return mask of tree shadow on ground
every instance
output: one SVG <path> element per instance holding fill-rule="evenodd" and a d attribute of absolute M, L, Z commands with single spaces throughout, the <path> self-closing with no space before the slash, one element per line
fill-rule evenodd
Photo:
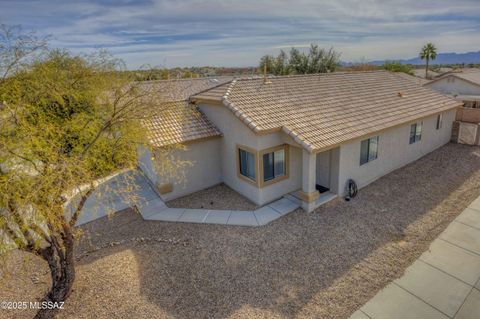
<path fill-rule="evenodd" d="M 390 281 L 400 276 L 406 267 L 426 249 L 431 241 L 472 201 L 480 195 L 480 148 L 449 144 L 435 152 L 374 182 L 360 191 L 358 197 L 349 202 L 340 200 L 319 208 L 311 215 L 298 210 L 266 226 L 254 228 L 155 222 L 146 222 L 132 212 L 122 214 L 112 220 L 96 221 L 83 228 L 88 235 L 79 243 L 79 252 L 89 249 L 90 245 L 119 241 L 130 243 L 96 251 L 80 259 L 79 267 L 81 273 L 101 259 L 128 249 L 134 252 L 138 275 L 139 294 L 120 302 L 138 304 L 129 311 L 138 318 L 146 317 L 138 303 L 144 299 L 159 309 L 158 316 L 170 316 L 176 318 L 278 317 L 285 318 L 300 317 L 345 318 Z M 71 297 L 82 299 L 82 294 L 75 294 Z M 83 278 L 94 281 L 96 277 Z M 81 292 L 88 294 L 87 288 Z"/>

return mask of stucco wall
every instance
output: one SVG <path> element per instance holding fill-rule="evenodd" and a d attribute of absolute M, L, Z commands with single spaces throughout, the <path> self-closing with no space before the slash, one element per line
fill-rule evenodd
<path fill-rule="evenodd" d="M 340 156 L 339 183 L 338 188 L 339 194 L 344 194 L 346 181 L 351 178 L 356 182 L 359 187 L 363 187 L 382 176 L 415 160 L 423 156 L 441 146 L 449 142 L 451 136 L 452 126 L 455 116 L 455 110 L 451 110 L 443 114 L 443 125 L 440 130 L 436 130 L 436 115 L 423 119 L 423 128 L 421 141 L 413 144 L 409 144 L 410 127 L 412 123 L 385 131 L 379 134 L 379 139 L 378 158 L 361 166 L 360 163 L 360 149 L 361 139 L 350 142 L 340 146 Z"/>
<path fill-rule="evenodd" d="M 450 76 L 445 78 L 425 84 L 425 86 L 446 94 L 471 95 L 480 95 L 480 86 L 475 85 L 456 77 Z M 450 82 L 447 80 L 450 79 Z"/>
<path fill-rule="evenodd" d="M 201 104 L 199 106 L 201 110 L 224 135 L 220 140 L 221 171 L 224 183 L 236 191 L 248 198 L 257 205 L 262 205 L 272 201 L 280 197 L 286 193 L 301 189 L 301 150 L 295 142 L 287 135 L 282 132 L 278 132 L 261 136 L 255 134 L 228 109 L 224 106 L 220 106 Z M 291 145 L 289 156 L 290 154 L 289 169 L 290 175 L 288 179 L 260 188 L 245 181 L 237 176 L 237 158 L 236 145 L 244 145 L 259 151 L 268 148 L 280 145 L 285 143 Z"/>
<path fill-rule="evenodd" d="M 176 175 L 180 176 L 184 174 L 185 178 L 178 179 L 174 179 L 158 174 L 151 160 L 152 153 L 144 150 L 139 150 L 140 154 L 139 166 L 151 181 L 155 184 L 160 184 L 173 183 L 173 191 L 169 193 L 162 195 L 162 199 L 169 200 L 183 196 L 212 186 L 222 182 L 221 166 L 220 147 L 221 138 L 217 138 L 188 144 L 184 150 L 180 150 L 174 151 L 173 156 L 181 161 L 190 163 L 192 165 L 185 165 L 179 169 Z"/>

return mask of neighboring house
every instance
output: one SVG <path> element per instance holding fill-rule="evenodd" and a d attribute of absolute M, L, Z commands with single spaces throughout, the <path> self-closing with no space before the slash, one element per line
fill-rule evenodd
<path fill-rule="evenodd" d="M 414 71 L 413 71 L 415 76 L 423 79 L 428 80 L 435 77 L 439 75 L 440 74 L 431 70 L 428 71 L 428 79 L 426 79 L 426 75 L 425 68 L 417 68 L 419 69 L 414 69 Z"/>
<path fill-rule="evenodd" d="M 456 72 L 456 70 L 452 68 L 444 67 L 439 68 L 435 68 L 435 71 L 429 69 L 428 72 L 428 78 L 425 78 L 426 74 L 425 71 L 425 67 L 420 67 L 422 68 L 415 68 L 413 72 L 415 77 L 418 77 L 423 79 L 424 80 L 429 81 L 429 80 L 444 76 L 445 75 L 452 72 Z"/>
<path fill-rule="evenodd" d="M 414 75 L 412 75 L 405 73 L 401 72 L 397 72 L 398 75 L 404 77 L 404 78 L 409 80 L 413 82 L 418 85 L 423 85 L 429 82 L 431 81 L 424 78 L 418 77 Z"/>
<path fill-rule="evenodd" d="M 480 69 L 462 69 L 464 70 L 449 73 L 425 84 L 425 86 L 440 92 L 444 94 L 449 95 L 464 103 L 465 107 L 480 108 Z"/>
<path fill-rule="evenodd" d="M 460 103 L 397 74 L 384 71 L 367 72 L 336 73 L 235 80 L 190 96 L 190 104 L 185 101 L 172 103 L 162 111 L 174 116 L 158 116 L 148 125 L 152 143 L 160 148 L 173 143 L 184 143 L 187 149 L 175 151 L 179 158 L 192 161 L 193 165 L 186 170 L 186 183 L 179 183 L 154 171 L 148 154 L 143 156 L 139 164 L 159 190 L 166 201 L 222 182 L 260 206 L 290 193 L 301 199 L 304 210 L 311 211 L 333 195 L 344 195 L 347 181 L 352 178 L 361 188 L 380 177 L 425 155 L 449 141 L 456 110 Z M 177 112 L 188 116 L 176 116 Z"/>
<path fill-rule="evenodd" d="M 449 73 L 428 83 L 424 84 L 424 86 L 438 91 L 451 97 L 463 103 L 464 107 L 458 110 L 452 136 L 452 140 L 462 144 L 475 145 L 480 145 L 480 69 L 475 68 L 465 69 Z"/>

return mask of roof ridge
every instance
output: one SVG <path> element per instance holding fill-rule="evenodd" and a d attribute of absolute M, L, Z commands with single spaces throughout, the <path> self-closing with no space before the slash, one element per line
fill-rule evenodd
<path fill-rule="evenodd" d="M 233 79 L 233 80 L 222 83 L 219 83 L 219 84 L 203 90 L 194 94 L 190 95 L 187 100 L 191 102 L 192 97 L 199 95 L 203 93 L 219 87 L 224 85 L 229 84 L 231 85 L 231 83 L 236 81 L 236 79 Z"/>
<path fill-rule="evenodd" d="M 278 76 L 274 75 L 269 75 L 268 78 L 271 79 L 281 79 L 298 78 L 307 77 L 324 76 L 328 76 L 348 74 L 371 73 L 394 73 L 387 70 L 368 70 L 364 71 L 347 71 L 323 72 L 308 74 L 298 74 L 282 75 Z M 238 78 L 234 80 L 236 81 L 262 80 L 265 78 L 261 77 L 242 77 L 244 78 Z"/>
<path fill-rule="evenodd" d="M 299 134 L 298 132 L 294 130 L 289 128 L 288 125 L 282 125 L 282 131 L 294 139 L 294 141 L 301 145 L 302 146 L 310 153 L 312 153 L 314 149 L 313 145 L 306 140 L 303 135 Z"/>
<path fill-rule="evenodd" d="M 154 80 L 137 81 L 137 82 L 142 83 L 146 83 L 165 82 L 180 82 L 189 81 L 196 80 L 194 81 L 203 80 L 212 80 L 220 78 L 230 78 L 235 79 L 235 77 L 233 76 L 209 76 L 205 77 L 187 78 L 162 79 Z M 229 81 L 222 83 L 228 83 Z"/>
<path fill-rule="evenodd" d="M 235 79 L 230 82 L 228 87 L 225 93 L 222 97 L 222 99 L 226 99 L 235 85 L 237 81 L 237 79 Z"/>
<path fill-rule="evenodd" d="M 434 79 L 427 83 L 425 84 L 430 84 L 447 78 L 450 77 L 455 77 L 459 79 L 467 82 L 476 86 L 480 86 L 480 82 L 471 79 L 469 75 L 477 75 L 476 72 L 468 72 L 466 73 L 460 72 L 456 73 L 450 73 L 442 75 Z"/>
<path fill-rule="evenodd" d="M 221 99 L 223 104 L 234 113 L 234 115 L 240 119 L 243 122 L 251 129 L 255 132 L 258 133 L 260 130 L 258 126 L 253 120 L 253 119 L 249 117 L 241 110 L 228 100 L 228 96 L 229 96 L 237 81 L 238 80 L 233 80 L 230 84 L 226 92 L 222 97 Z"/>

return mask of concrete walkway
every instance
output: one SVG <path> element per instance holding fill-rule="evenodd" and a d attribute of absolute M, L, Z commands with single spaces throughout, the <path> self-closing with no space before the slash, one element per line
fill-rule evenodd
<path fill-rule="evenodd" d="M 140 171 L 130 171 L 115 176 L 99 186 L 96 190 L 88 199 L 76 225 L 78 226 L 131 207 L 136 207 L 145 220 L 210 224 L 249 226 L 262 226 L 291 212 L 300 207 L 300 201 L 293 196 L 287 195 L 280 199 L 262 207 L 252 211 L 220 210 L 170 208 L 166 205 Z"/>
<path fill-rule="evenodd" d="M 352 315 L 349 319 L 405 319 L 412 318 L 425 319 L 436 318 L 473 319 L 480 319 L 480 196 L 452 222 L 447 228 L 431 245 L 428 251 L 423 254 L 416 262 L 409 267 L 401 278 L 395 281 L 382 290 L 359 310 Z"/>
<path fill-rule="evenodd" d="M 291 212 L 301 206 L 299 204 L 294 197 L 284 197 L 280 199 L 262 207 L 252 211 L 224 210 L 193 209 L 175 208 L 170 208 L 160 199 L 151 200 L 136 206 L 145 220 L 154 220 L 174 222 L 200 223 L 205 224 L 239 225 L 240 226 L 262 226 Z"/>

